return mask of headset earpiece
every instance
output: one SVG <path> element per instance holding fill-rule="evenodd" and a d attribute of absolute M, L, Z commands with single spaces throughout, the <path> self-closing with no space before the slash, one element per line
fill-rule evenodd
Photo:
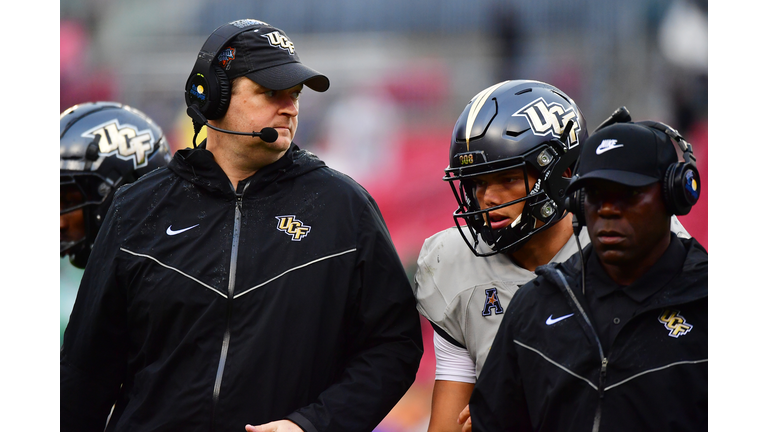
<path fill-rule="evenodd" d="M 564 204 L 567 211 L 569 211 L 573 216 L 573 223 L 574 231 L 577 235 L 580 230 L 585 224 L 585 216 L 584 205 L 585 195 L 582 188 L 577 190 L 567 197 Z"/>
<path fill-rule="evenodd" d="M 693 205 L 698 201 L 701 184 L 700 176 L 695 166 L 685 162 L 679 162 L 676 164 L 670 165 L 666 172 L 663 187 L 663 192 L 665 204 L 670 212 L 675 215 L 685 215 L 689 213 Z"/>
<path fill-rule="evenodd" d="M 662 192 L 665 205 L 669 212 L 674 215 L 685 215 L 689 213 L 692 207 L 699 200 L 701 185 L 700 175 L 696 167 L 696 159 L 693 153 L 692 146 L 674 129 L 663 123 L 649 121 L 640 123 L 657 130 L 664 132 L 670 139 L 675 147 L 675 151 L 678 156 L 678 162 L 669 166 L 666 171 L 662 184 Z"/>
<path fill-rule="evenodd" d="M 223 117 L 227 110 L 230 101 L 231 91 L 231 84 L 224 70 L 218 66 L 214 66 L 213 68 L 218 86 L 219 96 L 215 101 L 219 103 L 214 107 L 212 102 L 211 109 L 211 115 L 206 115 L 207 119 L 217 119 Z"/>
<path fill-rule="evenodd" d="M 265 24 L 256 20 L 239 20 L 220 26 L 209 36 L 198 54 L 197 59 L 185 85 L 185 101 L 188 107 L 196 105 L 206 119 L 214 119 L 221 118 L 227 111 L 231 94 L 231 84 L 224 70 L 216 62 L 216 55 L 238 34 Z"/>
<path fill-rule="evenodd" d="M 185 95 L 185 100 L 188 107 L 193 105 L 197 106 L 206 119 L 214 119 L 222 117 L 228 108 L 231 91 L 229 81 L 224 70 L 217 66 L 213 65 L 205 73 L 198 71 L 194 71 L 187 80 Z"/>

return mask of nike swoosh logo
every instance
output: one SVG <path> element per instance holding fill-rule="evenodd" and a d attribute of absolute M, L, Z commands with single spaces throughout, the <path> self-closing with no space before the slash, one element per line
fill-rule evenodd
<path fill-rule="evenodd" d="M 596 154 L 599 155 L 616 148 L 623 147 L 623 144 L 617 144 L 617 140 L 610 139 L 612 140 L 603 140 L 596 150 Z"/>
<path fill-rule="evenodd" d="M 176 235 L 196 227 L 200 225 L 198 224 L 183 229 L 177 230 L 173 230 L 171 225 L 167 228 L 166 233 L 167 235 L 172 236 Z"/>
<path fill-rule="evenodd" d="M 574 315 L 572 312 L 571 314 L 563 316 L 556 318 L 553 319 L 552 315 L 546 320 L 546 324 L 548 325 L 552 325 L 558 322 L 568 318 Z"/>

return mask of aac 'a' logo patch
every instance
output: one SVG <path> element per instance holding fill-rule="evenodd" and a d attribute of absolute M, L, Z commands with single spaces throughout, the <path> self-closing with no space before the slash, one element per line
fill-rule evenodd
<path fill-rule="evenodd" d="M 299 241 L 308 235 L 312 226 L 304 225 L 302 221 L 298 220 L 295 215 L 286 215 L 284 216 L 277 216 L 276 219 L 278 219 L 277 229 L 291 236 L 291 241 Z"/>
<path fill-rule="evenodd" d="M 266 38 L 272 46 L 280 48 L 288 51 L 292 55 L 294 54 L 295 50 L 293 42 L 291 41 L 285 36 L 278 31 L 274 31 L 267 34 L 260 35 Z"/>
<path fill-rule="evenodd" d="M 556 102 L 548 103 L 540 97 L 516 112 L 513 116 L 522 116 L 526 118 L 530 126 L 533 133 L 538 136 L 544 136 L 549 135 L 559 139 L 569 120 L 572 120 L 574 124 L 568 136 L 567 143 L 569 149 L 578 145 L 578 133 L 581 128 L 580 122 L 577 114 L 572 107 L 566 109 L 560 104 Z"/>
<path fill-rule="evenodd" d="M 117 119 L 113 119 L 89 130 L 82 134 L 82 137 L 98 140 L 99 154 L 103 156 L 115 155 L 119 158 L 125 160 L 132 160 L 135 168 L 146 166 L 150 155 L 154 152 L 153 143 L 155 142 L 155 138 L 151 129 L 139 131 L 135 126 L 129 124 L 121 125 Z"/>
<path fill-rule="evenodd" d="M 693 326 L 692 324 L 686 322 L 685 318 L 679 314 L 681 311 L 667 309 L 662 312 L 658 319 L 659 322 L 665 325 L 665 328 L 669 330 L 669 336 L 672 337 L 677 338 L 688 333 L 692 330 Z"/>
<path fill-rule="evenodd" d="M 486 296 L 484 307 L 482 313 L 483 316 L 490 316 L 492 312 L 498 315 L 503 313 L 503 309 L 500 301 L 498 295 L 497 288 L 490 288 L 485 290 Z"/>

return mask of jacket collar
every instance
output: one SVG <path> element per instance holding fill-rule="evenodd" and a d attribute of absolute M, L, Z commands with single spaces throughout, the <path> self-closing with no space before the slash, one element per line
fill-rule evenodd
<path fill-rule="evenodd" d="M 660 291 L 655 294 L 648 307 L 653 308 L 685 303 L 708 297 L 708 254 L 701 244 L 691 237 L 690 239 L 680 239 L 685 249 L 686 253 L 682 271 L 676 276 Z M 536 274 L 543 277 L 564 291 L 565 289 L 556 274 L 556 270 L 560 270 L 567 279 L 572 287 L 581 287 L 581 261 L 578 252 L 562 263 L 545 265 L 536 269 Z M 584 256 L 587 261 L 592 252 L 592 245 L 590 244 L 583 251 Z M 580 297 L 581 288 L 573 290 L 578 292 L 576 296 Z"/>
<path fill-rule="evenodd" d="M 234 196 L 234 189 L 225 173 L 216 162 L 211 152 L 206 149 L 206 139 L 195 148 L 186 148 L 177 151 L 169 165 L 170 169 L 189 182 L 215 193 L 230 196 Z M 314 155 L 299 148 L 296 144 L 292 143 L 284 155 L 275 162 L 260 169 L 252 176 L 242 181 L 255 184 L 272 183 L 281 179 L 292 178 L 326 165 Z"/>

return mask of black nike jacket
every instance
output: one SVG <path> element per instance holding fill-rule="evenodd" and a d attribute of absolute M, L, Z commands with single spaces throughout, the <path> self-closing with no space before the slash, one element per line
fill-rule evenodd
<path fill-rule="evenodd" d="M 708 383 L 708 254 L 695 239 L 681 239 L 687 253 L 682 270 L 644 303 L 643 307 L 621 328 L 611 346 L 602 346 L 587 310 L 581 288 L 581 268 L 579 255 L 575 254 L 564 263 L 545 265 L 536 270 L 538 277 L 519 289 L 509 304 L 483 370 L 479 377 L 470 400 L 470 412 L 475 432 L 494 431 L 564 431 L 583 432 L 642 431 L 697 432 L 707 430 Z M 593 249 L 591 245 L 584 249 L 585 260 Z M 569 318 L 551 320 L 552 316 Z"/>
<path fill-rule="evenodd" d="M 243 431 L 246 424 L 256 425 L 288 418 L 307 431 L 372 431 L 413 383 L 422 353 L 420 324 L 411 287 L 377 206 L 367 192 L 350 178 L 329 168 L 315 156 L 292 145 L 284 157 L 239 183 L 236 192 L 205 146 L 178 151 L 170 164 L 119 190 L 99 234 L 81 284 L 61 350 L 61 431 L 103 431 L 109 415 L 107 431 Z"/>

